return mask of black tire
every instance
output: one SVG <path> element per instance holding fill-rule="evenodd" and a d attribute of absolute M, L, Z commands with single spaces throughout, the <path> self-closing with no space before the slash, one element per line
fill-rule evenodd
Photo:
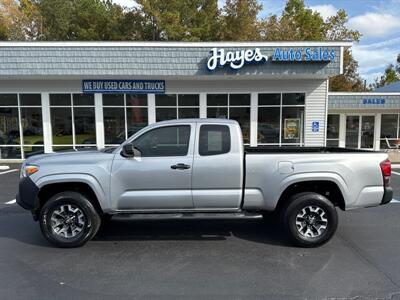
<path fill-rule="evenodd" d="M 324 196 L 313 192 L 306 192 L 297 194 L 291 197 L 282 211 L 281 216 L 281 220 L 288 236 L 290 238 L 294 245 L 302 247 L 317 247 L 329 241 L 336 231 L 338 224 L 338 217 L 335 206 Z M 296 221 L 301 224 L 297 225 Z"/>
<path fill-rule="evenodd" d="M 88 241 L 93 238 L 99 229 L 101 222 L 101 218 L 91 202 L 90 202 L 86 196 L 77 192 L 67 191 L 56 194 L 49 199 L 41 209 L 39 216 L 40 227 L 44 236 L 49 242 L 58 247 L 67 248 L 79 247 L 83 245 Z M 80 231 L 76 233 L 71 231 L 71 226 L 74 226 L 75 230 Z M 60 225 L 54 229 L 56 221 L 60 221 Z M 57 233 L 58 228 L 62 229 L 64 237 L 61 233 Z M 68 237 L 64 234 L 69 234 L 73 236 Z M 73 213 L 72 210 L 76 210 L 76 214 Z M 52 221 L 52 217 L 55 221 Z"/>

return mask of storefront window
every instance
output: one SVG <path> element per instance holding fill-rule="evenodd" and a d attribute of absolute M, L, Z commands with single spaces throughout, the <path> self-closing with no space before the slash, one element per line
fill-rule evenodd
<path fill-rule="evenodd" d="M 141 129 L 148 125 L 148 105 L 147 94 L 103 94 L 103 112 L 104 126 L 105 142 L 106 146 L 118 145 Z"/>
<path fill-rule="evenodd" d="M 242 128 L 244 143 L 248 144 L 250 141 L 250 94 L 207 94 L 207 118 L 224 118 L 236 120 Z"/>
<path fill-rule="evenodd" d="M 18 107 L 0 107 L 0 158 L 4 159 L 9 158 L 7 159 L 21 158 L 20 135 L 19 126 Z"/>
<path fill-rule="evenodd" d="M 259 144 L 272 145 L 303 145 L 305 98 L 305 94 L 299 93 L 289 93 L 285 94 L 275 93 L 263 93 L 258 95 L 258 132 L 257 139 Z"/>
<path fill-rule="evenodd" d="M 282 105 L 291 105 L 289 106 L 298 105 L 305 105 L 305 95 L 302 93 L 284 93 L 286 94 L 282 94 Z"/>
<path fill-rule="evenodd" d="M 381 119 L 381 134 L 380 141 L 381 149 L 385 149 L 389 148 L 389 144 L 391 147 L 394 143 L 399 137 L 398 130 L 399 132 L 399 115 L 397 114 L 382 114 Z"/>
<path fill-rule="evenodd" d="M 94 95 L 90 94 L 50 94 L 50 108 L 52 128 L 52 134 L 53 150 L 56 151 L 69 149 L 88 148 L 92 148 L 96 147 L 95 117 L 94 100 Z"/>
<path fill-rule="evenodd" d="M 12 147 L 9 145 L 20 145 L 19 119 L 18 112 L 18 94 L 0 94 L 0 154 L 0 158 L 21 158 L 21 152 L 19 147 Z"/>
<path fill-rule="evenodd" d="M 20 113 L 22 133 L 23 154 L 25 158 L 36 154 L 40 154 L 44 152 L 43 129 L 42 117 L 41 98 L 41 94 L 19 94 L 20 109 Z"/>
<path fill-rule="evenodd" d="M 42 111 L 41 107 L 34 108 L 32 107 L 21 107 L 21 121 L 23 137 L 23 149 L 25 157 L 28 157 L 35 154 L 39 154 L 44 152 L 43 141 L 42 115 Z"/>
<path fill-rule="evenodd" d="M 36 106 L 40 107 L 41 105 L 41 94 L 21 94 L 19 95 L 20 99 L 20 105 L 23 106 Z"/>
<path fill-rule="evenodd" d="M 65 148 L 72 148 L 73 144 L 72 119 L 72 115 L 71 108 L 66 109 L 64 108 L 51 108 L 51 115 L 52 133 L 52 137 L 53 145 L 65 145 Z M 57 148 L 60 149 L 60 147 Z"/>
<path fill-rule="evenodd" d="M 340 119 L 340 115 L 328 115 L 327 128 L 327 138 L 326 145 L 330 147 L 338 147 L 339 145 L 339 133 Z"/>
<path fill-rule="evenodd" d="M 274 144 L 279 145 L 280 129 L 280 107 L 260 107 L 258 111 L 258 142 L 264 144 Z"/>
<path fill-rule="evenodd" d="M 89 145 L 95 148 L 96 144 L 95 118 L 95 113 L 94 108 L 75 108 L 73 109 L 74 117 L 75 145 L 76 147 L 85 148 Z"/>
<path fill-rule="evenodd" d="M 259 94 L 258 97 L 259 108 L 258 109 L 258 133 L 257 137 L 258 143 L 265 144 L 270 144 L 279 145 L 280 141 L 280 134 L 281 106 L 280 108 L 281 100 L 281 94 L 275 93 L 273 94 Z"/>
<path fill-rule="evenodd" d="M 38 153 L 43 153 L 43 137 L 42 124 L 41 101 L 41 94 L 0 94 L 0 158 L 16 159 L 29 157 L 30 155 Z"/>
<path fill-rule="evenodd" d="M 16 94 L 0 94 L 0 106 L 2 107 L 13 106 L 17 107 L 18 105 L 18 95 Z"/>
<path fill-rule="evenodd" d="M 199 118 L 199 94 L 167 94 L 165 95 L 155 95 L 156 113 L 156 122 L 161 121 L 174 119 L 193 118 Z"/>

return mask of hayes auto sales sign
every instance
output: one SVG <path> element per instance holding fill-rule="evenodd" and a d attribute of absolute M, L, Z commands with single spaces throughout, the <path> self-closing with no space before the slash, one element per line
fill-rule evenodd
<path fill-rule="evenodd" d="M 207 61 L 207 67 L 210 71 L 214 71 L 218 67 L 228 66 L 236 71 L 241 68 L 246 64 L 262 64 L 268 61 L 277 62 L 329 62 L 335 59 L 335 51 L 330 49 L 325 49 L 321 47 L 311 48 L 297 49 L 291 48 L 287 49 L 279 48 L 275 48 L 271 56 L 262 53 L 260 48 L 238 50 L 236 51 L 228 51 L 223 48 L 212 48 Z"/>

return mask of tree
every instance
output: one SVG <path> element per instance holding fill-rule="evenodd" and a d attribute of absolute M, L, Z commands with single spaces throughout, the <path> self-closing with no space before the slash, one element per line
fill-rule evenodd
<path fill-rule="evenodd" d="M 146 15 L 142 12 L 141 8 L 137 8 L 135 7 L 129 11 L 124 14 L 124 18 L 121 24 L 120 24 L 122 32 L 126 33 L 125 34 L 125 39 L 130 40 L 142 40 L 146 41 L 153 40 L 158 40 L 161 32 L 158 32 L 154 22 L 153 17 Z"/>
<path fill-rule="evenodd" d="M 288 0 L 280 18 L 275 15 L 270 16 L 262 21 L 261 22 L 263 30 L 262 29 L 262 34 L 265 40 L 271 41 L 276 40 L 306 40 L 321 41 L 325 39 L 324 30 L 324 22 L 319 13 L 305 7 L 303 0 Z"/>
<path fill-rule="evenodd" d="M 343 56 L 343 74 L 338 75 L 330 78 L 329 81 L 329 87 L 330 91 L 341 91 L 348 92 L 352 91 L 357 92 L 365 91 L 365 86 L 363 80 L 360 76 L 357 71 L 358 67 L 358 63 L 353 57 L 350 49 L 345 49 Z"/>
<path fill-rule="evenodd" d="M 358 67 L 358 63 L 353 56 L 350 48 L 345 48 L 343 54 L 343 61 L 344 73 L 336 76 L 329 79 L 329 85 L 330 91 L 353 91 L 357 92 L 364 91 L 366 88 L 361 77 L 357 71 Z M 342 9 L 337 12 L 337 15 L 329 17 L 324 25 L 324 29 L 326 40 L 351 40 L 358 43 L 362 35 L 357 30 L 351 30 L 346 27 L 346 23 L 348 22 L 348 17 L 345 11 Z"/>
<path fill-rule="evenodd" d="M 257 0 L 227 0 L 222 13 L 222 29 L 221 36 L 223 40 L 232 40 L 243 41 L 260 40 L 260 27 L 257 18 L 258 13 L 262 10 L 262 5 L 258 4 Z"/>
<path fill-rule="evenodd" d="M 340 9 L 337 14 L 328 18 L 324 25 L 324 33 L 325 39 L 333 41 L 337 40 L 341 41 L 346 40 L 351 40 L 359 43 L 361 37 L 361 33 L 356 30 L 352 30 L 346 27 L 346 23 L 348 22 L 348 16 L 344 9 Z"/>
<path fill-rule="evenodd" d="M 206 41 L 218 39 L 217 34 L 219 26 L 219 12 L 216 0 L 171 0 L 167 1 L 163 0 L 138 0 L 137 3 L 141 6 L 142 18 L 141 22 L 146 36 L 151 32 L 153 40 L 191 41 Z M 137 16 L 136 13 L 131 16 Z"/>
<path fill-rule="evenodd" d="M 40 12 L 43 17 L 43 34 L 42 39 L 47 40 L 68 40 L 72 39 L 71 27 L 71 23 L 73 11 L 73 5 L 72 1 L 66 0 L 39 0 L 37 3 Z"/>
<path fill-rule="evenodd" d="M 43 17 L 43 39 L 48 40 L 118 40 L 125 39 L 125 35 L 121 30 L 121 24 L 124 18 L 124 14 L 123 9 L 119 5 L 113 4 L 111 0 L 104 1 L 100 0 L 37 0 L 37 5 Z"/>
<path fill-rule="evenodd" d="M 16 40 L 32 40 L 37 39 L 39 32 L 40 16 L 39 12 L 34 4 L 29 0 L 0 0 L 0 7 L 1 21 L 0 19 L 1 36 L 3 39 Z"/>
<path fill-rule="evenodd" d="M 381 79 L 376 78 L 374 83 L 371 86 L 371 88 L 375 89 L 376 88 L 382 87 L 386 85 L 400 81 L 400 78 L 396 71 L 395 67 L 393 64 L 389 64 L 385 69 L 384 74 L 379 78 Z"/>
<path fill-rule="evenodd" d="M 42 17 L 38 8 L 36 4 L 30 0 L 19 0 L 19 10 L 24 16 L 23 21 L 24 19 L 23 30 L 25 35 L 25 39 L 30 40 L 34 40 L 41 39 L 42 29 Z"/>
<path fill-rule="evenodd" d="M 0 16 L 0 40 L 8 40 L 9 36 L 8 35 L 8 29 L 3 16 L 1 14 Z"/>
<path fill-rule="evenodd" d="M 399 73 L 400 75 L 400 52 L 397 57 L 396 65 L 396 69 L 397 73 Z"/>

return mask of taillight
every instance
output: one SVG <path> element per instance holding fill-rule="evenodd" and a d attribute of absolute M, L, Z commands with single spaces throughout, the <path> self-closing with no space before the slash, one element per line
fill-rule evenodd
<path fill-rule="evenodd" d="M 380 166 L 382 173 L 384 181 L 384 186 L 389 186 L 390 182 L 391 170 L 391 164 L 390 160 L 386 159 L 386 160 L 381 162 L 380 165 Z"/>

